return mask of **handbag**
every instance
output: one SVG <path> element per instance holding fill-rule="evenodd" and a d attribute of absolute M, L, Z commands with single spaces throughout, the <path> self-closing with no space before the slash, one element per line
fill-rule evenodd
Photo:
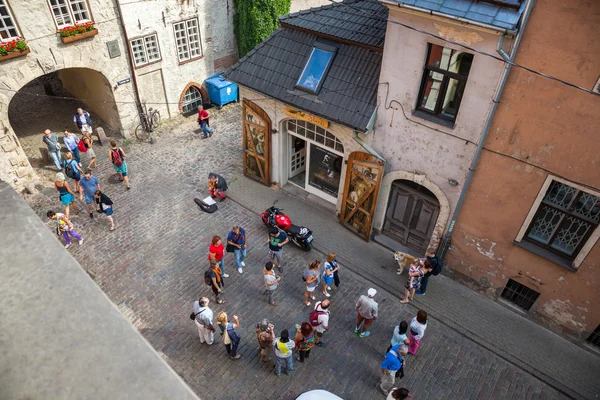
<path fill-rule="evenodd" d="M 229 244 L 228 242 L 225 249 L 226 252 L 230 253 L 234 253 L 234 250 L 238 248 L 234 246 Z"/>
<path fill-rule="evenodd" d="M 80 152 L 87 152 L 87 148 L 84 143 L 83 140 L 79 140 L 77 146 Z"/>

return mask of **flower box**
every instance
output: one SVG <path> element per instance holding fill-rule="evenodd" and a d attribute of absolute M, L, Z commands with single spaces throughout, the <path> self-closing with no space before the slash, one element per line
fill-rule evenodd
<path fill-rule="evenodd" d="M 0 61 L 2 61 L 18 57 L 23 56 L 31 52 L 30 48 L 27 48 L 27 49 L 20 51 L 12 51 L 10 52 L 6 55 L 0 55 Z"/>
<path fill-rule="evenodd" d="M 92 37 L 98 34 L 98 30 L 97 29 L 93 29 L 93 30 L 88 31 L 69 36 L 61 36 L 61 40 L 64 44 L 69 43 L 84 39 L 90 37 Z"/>
<path fill-rule="evenodd" d="M 25 40 L 21 36 L 10 41 L 2 42 L 0 44 L 0 61 L 10 59 L 17 57 L 23 56 L 31 52 Z"/>

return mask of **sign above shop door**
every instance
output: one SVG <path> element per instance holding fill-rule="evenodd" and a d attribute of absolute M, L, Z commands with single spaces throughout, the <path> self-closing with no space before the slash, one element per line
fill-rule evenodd
<path fill-rule="evenodd" d="M 266 185 L 270 185 L 271 122 L 271 118 L 256 104 L 244 98 L 242 102 L 243 133 L 243 161 L 244 175 Z"/>
<path fill-rule="evenodd" d="M 354 152 L 349 155 L 344 188 L 343 201 L 341 209 L 340 218 L 341 222 L 348 228 L 367 241 L 369 241 L 372 225 L 380 184 L 384 169 L 384 162 L 372 155 L 360 152 Z"/>

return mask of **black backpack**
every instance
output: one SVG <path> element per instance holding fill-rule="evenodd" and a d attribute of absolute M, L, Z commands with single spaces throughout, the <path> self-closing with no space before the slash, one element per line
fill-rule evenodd
<path fill-rule="evenodd" d="M 73 166 L 73 161 L 65 160 L 64 163 L 64 168 L 65 174 L 68 178 L 75 179 L 77 178 L 77 175 Z"/>
<path fill-rule="evenodd" d="M 430 262 L 433 268 L 432 271 L 432 275 L 436 276 L 440 274 L 442 270 L 442 263 L 439 257 L 438 256 L 434 256 L 434 257 L 429 259 Z"/>
<path fill-rule="evenodd" d="M 204 281 L 206 285 L 211 286 L 212 284 L 212 280 L 210 276 L 211 272 L 210 270 L 206 270 L 204 276 Z"/>
<path fill-rule="evenodd" d="M 197 198 L 194 199 L 194 200 L 201 210 L 208 213 L 213 213 L 218 210 L 218 208 L 216 204 L 209 205 L 202 200 Z"/>

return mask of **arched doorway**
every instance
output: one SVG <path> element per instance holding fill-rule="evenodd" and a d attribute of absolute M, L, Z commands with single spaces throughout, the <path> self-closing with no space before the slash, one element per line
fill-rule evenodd
<path fill-rule="evenodd" d="M 93 123 L 93 128 L 102 127 L 108 136 L 113 136 L 120 133 L 121 127 L 121 122 L 115 102 L 111 85 L 102 73 L 88 68 L 67 68 L 41 76 L 24 85 L 12 98 L 8 107 L 8 120 L 21 146 L 31 165 L 39 175 L 50 178 L 56 171 L 52 160 L 47 157 L 46 146 L 42 141 L 42 135 L 45 129 L 49 129 L 56 133 L 61 141 L 65 129 L 79 134 L 73 122 L 73 118 L 77 108 L 82 107 L 90 113 Z"/>
<path fill-rule="evenodd" d="M 420 255 L 424 254 L 430 244 L 440 212 L 440 204 L 435 194 L 425 187 L 415 182 L 406 180 L 394 180 L 391 186 L 382 232 L 387 238 L 404 246 Z"/>

